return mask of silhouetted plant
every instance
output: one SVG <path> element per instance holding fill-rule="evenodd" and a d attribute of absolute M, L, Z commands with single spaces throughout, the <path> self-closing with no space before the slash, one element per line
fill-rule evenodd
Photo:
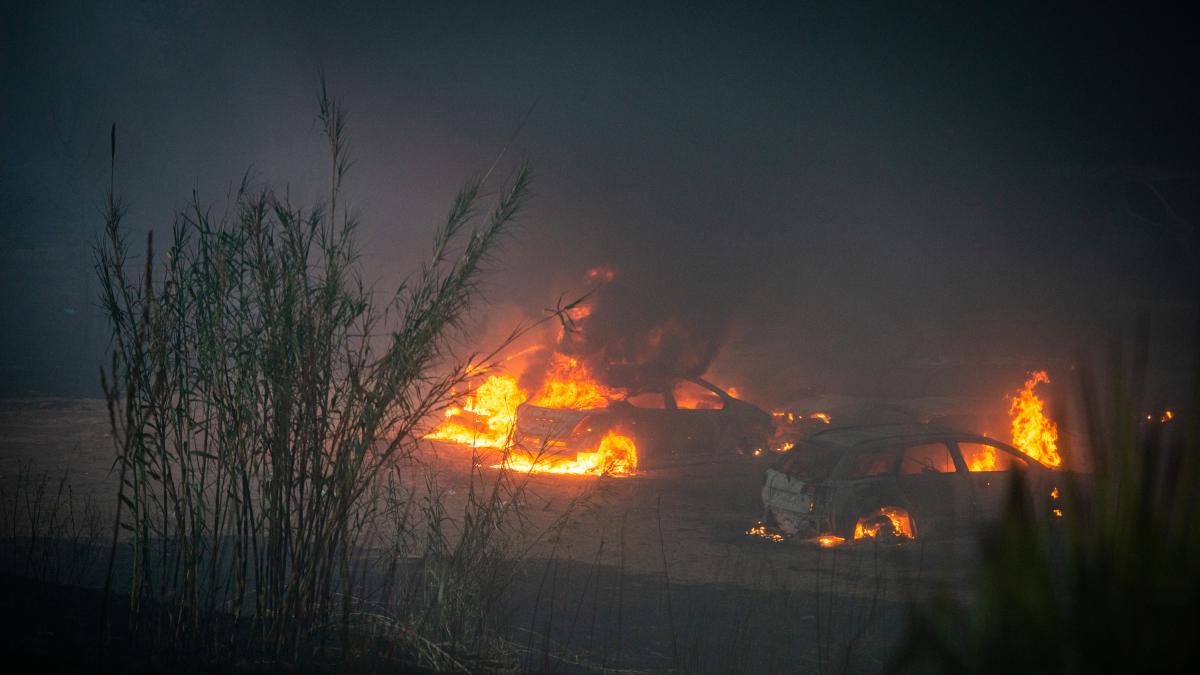
<path fill-rule="evenodd" d="M 1145 330 L 1138 330 L 1130 360 L 1115 346 L 1109 359 L 1110 370 L 1103 385 L 1088 368 L 1081 369 L 1080 383 L 1089 438 L 1085 450 L 1094 472 L 1065 482 L 1063 520 L 1048 527 L 1030 511 L 1023 481 L 1015 480 L 1003 520 L 986 540 L 975 598 L 965 603 L 944 598 L 920 610 L 893 667 L 950 672 L 1159 672 L 1192 668 L 1200 648 L 1195 638 L 1200 632 L 1200 476 L 1195 398 L 1186 414 L 1166 424 L 1144 421 L 1143 392 L 1147 345 Z"/>
<path fill-rule="evenodd" d="M 344 114 L 322 85 L 318 112 L 332 167 L 327 201 L 305 210 L 268 188 L 255 190 L 243 179 L 229 210 L 217 218 L 194 197 L 187 211 L 177 216 L 163 264 L 157 267 L 151 236 L 142 272 L 131 276 L 121 208 L 110 188 L 105 238 L 97 253 L 102 299 L 112 330 L 112 363 L 103 375 L 120 476 L 119 501 L 108 570 L 111 586 L 118 548 L 131 550 L 130 601 L 138 635 L 179 659 L 190 654 L 219 663 L 247 659 L 297 663 L 324 654 L 350 655 L 364 632 L 388 625 L 402 646 L 425 645 L 398 657 L 452 669 L 484 644 L 488 596 L 479 587 L 496 579 L 503 547 L 500 529 L 515 486 L 503 473 L 471 500 L 452 534 L 441 523 L 443 507 L 434 488 L 423 498 L 402 485 L 398 460 L 412 454 L 425 416 L 443 407 L 480 359 L 455 362 L 447 344 L 476 296 L 482 269 L 514 222 L 528 192 L 529 170 L 520 168 L 485 213 L 481 209 L 483 178 L 461 188 L 436 236 L 430 258 L 381 306 L 357 274 L 356 222 L 339 202 L 346 169 Z M 422 574 L 395 562 L 399 556 L 421 561 Z M 366 554 L 368 545 L 383 551 L 383 561 Z M 388 572 L 382 581 L 369 564 Z"/>

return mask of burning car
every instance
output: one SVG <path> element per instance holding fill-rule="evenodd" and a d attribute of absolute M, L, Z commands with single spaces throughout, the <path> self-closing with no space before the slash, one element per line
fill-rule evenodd
<path fill-rule="evenodd" d="M 1059 517 L 1057 479 L 1060 473 L 1009 445 L 978 434 L 922 424 L 891 424 L 828 429 L 803 440 L 770 467 L 764 477 L 762 496 L 765 523 L 786 533 L 818 538 L 823 546 L 849 539 L 875 538 L 888 539 L 946 536 L 964 533 L 998 517 L 1005 503 L 1013 470 L 1024 470 L 1038 513 Z"/>
<path fill-rule="evenodd" d="M 668 386 L 644 388 L 616 394 L 612 400 L 595 401 L 589 406 L 556 407 L 551 405 L 535 405 L 538 401 L 524 403 L 517 409 L 515 440 L 521 450 L 531 456 L 543 454 L 571 456 L 604 447 L 605 441 L 615 437 L 631 439 L 636 445 L 636 469 L 649 469 L 715 460 L 738 455 L 759 456 L 773 431 L 772 417 L 760 408 L 736 398 L 701 378 L 683 378 Z"/>

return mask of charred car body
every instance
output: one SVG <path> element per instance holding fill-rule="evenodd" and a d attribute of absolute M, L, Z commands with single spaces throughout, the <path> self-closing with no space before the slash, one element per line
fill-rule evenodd
<path fill-rule="evenodd" d="M 1009 493 L 1013 470 L 1024 470 L 1036 511 L 1052 517 L 1060 514 L 1056 482 L 1062 475 L 1010 446 L 981 435 L 920 424 L 891 424 L 828 429 L 800 442 L 766 471 L 762 491 L 765 522 L 789 534 L 847 539 L 868 537 L 935 537 L 967 533 L 999 516 Z"/>
<path fill-rule="evenodd" d="M 755 406 L 735 398 L 714 385 L 698 378 L 677 380 L 673 385 L 636 391 L 601 408 L 583 410 L 541 407 L 526 403 L 518 407 L 515 438 L 518 446 L 528 453 L 568 454 L 595 448 L 608 432 L 615 431 L 632 437 L 636 441 L 639 470 L 717 460 L 738 455 L 756 456 L 762 452 L 773 430 L 772 416 Z"/>

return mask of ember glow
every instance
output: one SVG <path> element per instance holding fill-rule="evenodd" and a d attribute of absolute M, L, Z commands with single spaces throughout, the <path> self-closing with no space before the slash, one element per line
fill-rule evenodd
<path fill-rule="evenodd" d="M 510 454 L 501 467 L 522 472 L 562 474 L 627 476 L 636 473 L 637 465 L 637 453 L 636 444 L 633 438 L 611 430 L 601 441 L 594 451 L 577 453 L 574 459 L 545 453 L 535 456 L 524 455 L 523 453 Z"/>
<path fill-rule="evenodd" d="M 492 375 L 470 394 L 464 397 L 460 406 L 452 406 L 446 409 L 444 421 L 425 439 L 449 441 L 475 448 L 499 448 L 505 445 L 516 418 L 516 408 L 528 398 L 518 385 L 516 378 L 505 375 Z"/>
<path fill-rule="evenodd" d="M 776 532 L 768 531 L 766 527 L 761 521 L 744 532 L 748 535 L 758 537 L 776 543 L 784 541 L 784 537 L 780 534 Z"/>
<path fill-rule="evenodd" d="M 775 432 L 770 443 L 770 448 L 777 453 L 783 453 L 793 448 L 798 437 L 814 434 L 815 421 L 827 425 L 831 424 L 832 418 L 830 414 L 822 411 L 808 413 L 785 410 L 773 410 L 771 414 L 775 422 Z"/>
<path fill-rule="evenodd" d="M 1173 411 L 1169 409 L 1165 409 L 1160 416 L 1158 414 L 1158 420 L 1162 425 L 1174 419 L 1175 415 Z M 1152 414 L 1147 414 L 1145 419 L 1148 421 L 1153 421 L 1156 415 Z"/>
<path fill-rule="evenodd" d="M 831 417 L 828 413 L 819 411 L 807 414 L 790 411 L 775 410 L 770 414 L 781 422 L 789 423 L 794 423 L 798 420 L 809 419 L 818 420 L 826 424 L 831 424 Z"/>
<path fill-rule="evenodd" d="M 855 527 L 854 539 L 877 538 L 882 534 L 905 538 L 914 538 L 914 534 L 910 516 L 906 510 L 896 507 L 881 507 L 876 513 L 860 518 Z"/>
<path fill-rule="evenodd" d="M 1010 397 L 1010 413 L 1012 417 L 1011 440 L 1012 445 L 1036 460 L 1048 466 L 1058 467 L 1063 463 L 1057 449 L 1058 431 L 1057 425 L 1046 416 L 1043 402 L 1034 391 L 1039 382 L 1049 384 L 1050 380 L 1045 370 L 1030 373 L 1022 389 L 1014 396 Z"/>

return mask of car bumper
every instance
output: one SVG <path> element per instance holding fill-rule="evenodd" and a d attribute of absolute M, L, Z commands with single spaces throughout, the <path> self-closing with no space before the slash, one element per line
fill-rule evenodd
<path fill-rule="evenodd" d="M 768 519 L 773 525 L 786 534 L 804 537 L 811 537 L 827 533 L 829 529 L 828 518 L 823 516 L 807 512 L 803 513 L 768 505 L 766 509 Z"/>

